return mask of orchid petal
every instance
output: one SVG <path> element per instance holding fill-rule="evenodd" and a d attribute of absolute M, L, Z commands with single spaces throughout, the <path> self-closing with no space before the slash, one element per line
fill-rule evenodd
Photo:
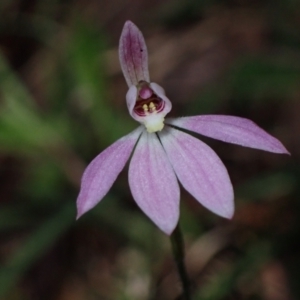
<path fill-rule="evenodd" d="M 167 120 L 166 122 L 171 125 L 192 131 L 216 139 L 226 142 L 236 144 L 247 147 L 254 148 L 271 152 L 289 154 L 289 153 L 279 140 L 275 138 L 259 127 L 255 123 L 250 120 L 243 118 L 233 116 L 217 115 L 204 115 L 200 116 L 186 117 Z"/>
<path fill-rule="evenodd" d="M 156 135 L 144 132 L 137 145 L 131 160 L 129 168 L 129 182 L 132 194 L 137 204 L 142 210 L 161 230 L 167 234 L 171 234 L 177 224 L 179 216 L 179 202 L 180 192 L 178 183 L 173 169 Z"/>
<path fill-rule="evenodd" d="M 199 201 L 202 205 L 218 215 L 228 218 L 232 217 L 234 210 L 234 205 L 233 198 L 234 198 L 232 185 L 227 171 L 224 165 L 214 151 L 208 146 L 199 140 L 185 133 L 166 126 L 162 133 L 158 133 L 163 146 L 172 165 L 179 180 L 185 189 Z"/>
<path fill-rule="evenodd" d="M 132 85 L 128 90 L 126 96 L 126 101 L 128 109 L 129 112 L 132 117 L 133 115 L 133 110 L 137 100 L 137 87 L 134 85 Z"/>
<path fill-rule="evenodd" d="M 171 111 L 172 105 L 171 101 L 166 97 L 164 89 L 159 85 L 153 82 L 150 83 L 150 87 L 154 92 L 155 94 L 165 102 L 164 115 L 165 115 Z"/>
<path fill-rule="evenodd" d="M 86 212 L 94 207 L 107 193 L 116 179 L 117 177 L 124 167 L 143 129 L 144 128 L 140 127 L 129 134 L 123 137 L 107 148 L 96 157 L 87 167 L 83 175 L 81 183 L 81 189 L 77 201 L 78 218 Z"/>
<path fill-rule="evenodd" d="M 127 83 L 129 87 L 132 85 L 137 85 L 141 81 L 150 82 L 148 67 L 148 57 L 146 44 L 142 34 L 140 30 L 130 21 L 126 21 L 120 38 L 119 45 L 119 58 L 122 70 Z"/>

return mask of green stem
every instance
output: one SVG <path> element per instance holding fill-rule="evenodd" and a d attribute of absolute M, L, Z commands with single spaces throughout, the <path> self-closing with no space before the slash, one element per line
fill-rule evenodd
<path fill-rule="evenodd" d="M 183 292 L 183 299 L 186 300 L 191 300 L 190 291 L 190 282 L 187 274 L 185 265 L 184 260 L 184 243 L 182 235 L 180 228 L 178 224 L 173 232 L 170 237 L 171 241 L 172 249 L 174 257 L 177 267 L 180 278 L 182 284 Z"/>

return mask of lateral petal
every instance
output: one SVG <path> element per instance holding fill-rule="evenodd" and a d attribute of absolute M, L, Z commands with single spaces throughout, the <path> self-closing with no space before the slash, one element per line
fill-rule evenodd
<path fill-rule="evenodd" d="M 82 177 L 81 184 L 81 189 L 77 201 L 77 219 L 86 212 L 94 207 L 107 193 L 116 179 L 117 177 L 124 167 L 144 127 L 141 126 L 134 131 L 118 140 L 98 155 L 87 167 Z"/>
<path fill-rule="evenodd" d="M 129 168 L 129 182 L 132 194 L 137 204 L 146 215 L 164 232 L 169 235 L 174 229 L 178 221 L 179 215 L 179 204 L 180 192 L 178 183 L 173 169 L 156 135 L 144 132 L 137 145 L 131 160 Z"/>
<path fill-rule="evenodd" d="M 166 126 L 164 131 L 158 134 L 163 146 L 172 165 L 179 180 L 185 189 L 192 195 L 205 207 L 222 217 L 231 218 L 234 212 L 233 189 L 227 170 L 215 152 L 208 146 L 199 140 L 185 133 Z"/>
<path fill-rule="evenodd" d="M 153 82 L 151 84 L 150 82 L 150 87 L 158 97 L 159 97 L 165 102 L 164 115 L 165 115 L 170 112 L 172 108 L 172 104 L 170 100 L 166 97 L 165 92 L 165 91 L 162 87 L 157 84 Z"/>
<path fill-rule="evenodd" d="M 192 131 L 216 139 L 226 142 L 236 144 L 243 146 L 267 151 L 276 153 L 289 154 L 287 150 L 278 139 L 275 138 L 262 129 L 249 119 L 232 116 L 222 115 L 199 115 L 201 116 L 186 117 L 166 120 L 166 123 L 178 127 Z"/>
<path fill-rule="evenodd" d="M 119 58 L 123 74 L 129 87 L 132 85 L 137 85 L 141 81 L 145 81 L 150 82 L 148 67 L 148 60 L 147 47 L 143 36 L 140 30 L 130 21 L 126 21 L 122 31 L 119 43 Z"/>

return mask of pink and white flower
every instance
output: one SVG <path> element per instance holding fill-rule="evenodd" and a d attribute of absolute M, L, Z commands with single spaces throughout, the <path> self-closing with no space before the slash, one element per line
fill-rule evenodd
<path fill-rule="evenodd" d="M 134 199 L 143 212 L 166 234 L 171 234 L 177 224 L 179 217 L 179 207 L 180 191 L 178 181 L 198 201 L 205 207 L 216 214 L 226 218 L 232 218 L 234 211 L 234 201 L 233 188 L 227 171 L 220 159 L 210 147 L 192 136 L 179 129 L 183 129 L 195 132 L 218 140 L 276 153 L 289 153 L 280 141 L 270 135 L 250 120 L 233 116 L 217 115 L 207 115 L 169 119 L 164 119 L 172 107 L 171 101 L 167 98 L 162 87 L 150 81 L 148 69 L 148 61 L 147 48 L 142 34 L 139 30 L 131 21 L 126 21 L 120 38 L 119 51 L 119 57 L 123 73 L 129 88 L 126 97 L 127 106 L 131 117 L 141 124 L 137 129 L 117 141 L 97 156 L 88 166 L 83 174 L 80 193 L 77 200 L 78 218 L 97 204 L 106 195 L 133 152 L 129 167 L 129 184 Z"/>

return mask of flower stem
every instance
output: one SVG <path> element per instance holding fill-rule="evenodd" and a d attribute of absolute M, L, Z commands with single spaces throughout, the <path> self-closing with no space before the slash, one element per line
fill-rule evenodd
<path fill-rule="evenodd" d="M 181 299 L 187 300 L 191 300 L 190 291 L 190 282 L 187 274 L 185 265 L 184 260 L 184 243 L 182 235 L 180 228 L 178 224 L 173 232 L 170 237 L 171 241 L 173 255 L 175 260 L 182 285 L 183 291 L 183 298 Z"/>

